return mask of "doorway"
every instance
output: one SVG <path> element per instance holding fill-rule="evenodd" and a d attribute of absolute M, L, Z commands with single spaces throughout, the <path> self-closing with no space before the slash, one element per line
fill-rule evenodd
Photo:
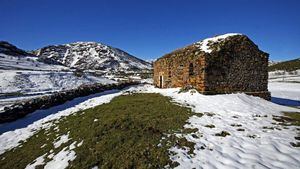
<path fill-rule="evenodd" d="M 163 88 L 163 76 L 159 76 L 159 87 L 162 88 Z"/>

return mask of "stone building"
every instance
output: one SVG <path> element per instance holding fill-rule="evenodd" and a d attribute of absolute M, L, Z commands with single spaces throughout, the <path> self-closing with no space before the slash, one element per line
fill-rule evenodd
<path fill-rule="evenodd" d="M 188 88 L 194 88 L 203 94 L 218 94 L 242 92 L 252 95 L 261 97 L 268 100 L 270 99 L 270 94 L 267 87 L 268 83 L 268 54 L 260 50 L 247 36 L 240 34 L 235 34 L 231 33 L 206 39 L 188 46 L 165 55 L 154 62 L 154 83 L 156 87 L 163 88 L 179 87 Z"/>

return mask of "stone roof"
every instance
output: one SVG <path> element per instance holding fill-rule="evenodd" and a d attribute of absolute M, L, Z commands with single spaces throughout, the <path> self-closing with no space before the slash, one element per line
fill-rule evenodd
<path fill-rule="evenodd" d="M 176 50 L 170 53 L 169 53 L 158 59 L 163 59 L 171 57 L 176 56 L 176 53 L 180 53 L 184 52 L 188 53 L 195 52 L 195 55 L 201 55 L 199 54 L 206 55 L 212 55 L 216 52 L 218 52 L 222 50 L 230 50 L 236 46 L 240 46 L 249 45 L 258 50 L 259 50 L 257 45 L 253 42 L 245 35 L 237 33 L 227 33 L 229 34 L 220 35 L 205 39 L 187 46 Z"/>

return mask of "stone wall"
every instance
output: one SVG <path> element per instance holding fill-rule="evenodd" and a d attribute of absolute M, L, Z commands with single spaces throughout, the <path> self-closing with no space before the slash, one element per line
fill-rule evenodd
<path fill-rule="evenodd" d="M 156 87 L 160 87 L 160 76 L 164 77 L 163 78 L 163 88 L 176 87 L 183 87 L 194 86 L 200 91 L 204 91 L 204 74 L 205 58 L 202 52 L 200 52 L 193 46 L 188 46 L 183 49 L 175 51 L 171 53 L 166 55 L 154 63 L 154 84 Z M 192 72 L 191 69 L 191 64 L 192 66 Z"/>
<path fill-rule="evenodd" d="M 110 84 L 104 85 L 100 84 L 82 85 L 75 89 L 68 90 L 59 92 L 53 94 L 31 99 L 29 100 L 20 102 L 8 107 L 5 107 L 4 112 L 0 113 L 0 123 L 3 123 L 13 121 L 23 117 L 39 109 L 45 109 L 58 105 L 65 103 L 65 102 L 73 99 L 79 97 L 87 96 L 88 95 L 97 93 L 102 92 L 106 90 L 118 89 L 122 89 L 131 85 L 135 85 L 140 83 L 136 82 L 124 82 L 122 83 L 114 84 Z"/>
<path fill-rule="evenodd" d="M 243 92 L 247 93 L 259 92 L 263 92 L 267 91 L 268 75 L 268 54 L 261 51 L 258 48 L 252 41 L 245 36 L 235 36 L 229 41 L 225 41 L 220 51 L 213 51 L 210 55 L 206 57 L 206 85 L 207 85 L 206 92 L 209 93 L 222 93 Z"/>
<path fill-rule="evenodd" d="M 211 45 L 212 51 L 211 53 L 206 53 L 202 51 L 194 45 L 191 45 L 168 54 L 157 60 L 154 64 L 154 83 L 156 87 L 160 87 L 160 76 L 163 76 L 163 88 L 176 87 L 191 87 L 195 88 L 200 92 L 204 94 L 217 94 L 243 92 L 252 95 L 261 97 L 268 100 L 271 98 L 267 88 L 268 82 L 268 54 L 261 51 L 258 48 L 247 36 L 233 36 L 228 40 L 216 43 Z"/>

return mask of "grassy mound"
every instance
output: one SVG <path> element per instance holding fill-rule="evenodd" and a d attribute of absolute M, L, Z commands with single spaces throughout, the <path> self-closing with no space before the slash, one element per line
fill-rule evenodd
<path fill-rule="evenodd" d="M 193 148 L 193 144 L 176 137 L 167 137 L 167 134 L 171 134 L 182 129 L 188 118 L 192 113 L 190 109 L 176 105 L 170 102 L 169 98 L 156 94 L 132 94 L 115 97 L 110 103 L 98 106 L 94 108 L 82 111 L 70 116 L 63 118 L 48 130 L 42 130 L 26 141 L 19 147 L 5 153 L 0 156 L 0 165 L 2 169 L 9 168 L 24 168 L 38 157 L 45 154 L 45 162 L 52 161 L 51 156 L 49 157 L 50 151 L 55 155 L 64 148 L 75 142 L 78 143 L 83 142 L 82 146 L 75 147 L 76 159 L 70 162 L 69 168 L 90 168 L 97 166 L 100 168 L 162 168 L 167 165 L 172 166 L 176 165 L 169 160 L 169 153 L 168 149 L 172 146 L 187 147 Z M 59 147 L 55 148 L 53 142 L 62 135 L 69 133 L 70 140 L 63 144 Z M 43 168 L 44 164 L 38 166 Z"/>

